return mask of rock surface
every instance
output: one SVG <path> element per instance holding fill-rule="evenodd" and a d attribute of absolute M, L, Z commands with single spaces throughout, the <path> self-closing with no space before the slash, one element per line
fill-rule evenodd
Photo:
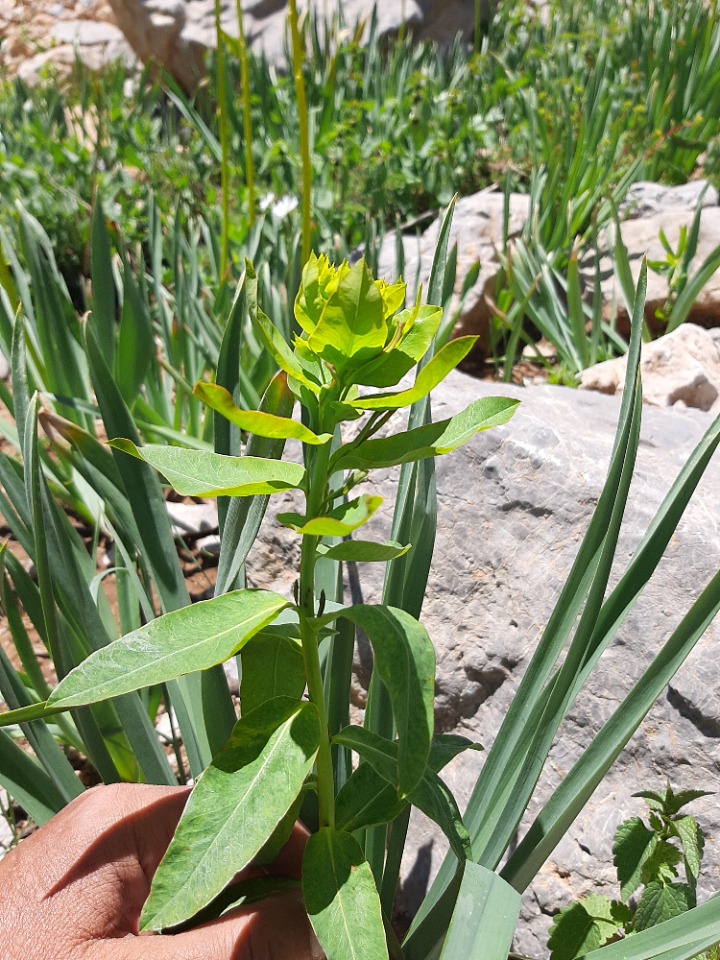
<path fill-rule="evenodd" d="M 166 67 L 186 90 L 193 90 L 204 73 L 203 61 L 208 50 L 214 48 L 216 41 L 214 0 L 110 0 L 118 23 L 141 61 L 154 59 Z M 442 43 L 451 41 L 459 31 L 472 36 L 475 6 L 460 0 L 391 0 L 378 6 L 377 23 L 379 36 L 396 34 L 404 21 L 419 39 L 432 38 Z M 263 50 L 270 62 L 279 65 L 286 64 L 285 42 L 288 5 L 282 0 L 246 0 L 242 3 L 244 32 L 254 50 Z M 350 27 L 362 21 L 368 23 L 375 5 L 373 0 L 346 0 L 323 5 L 298 3 L 299 10 L 318 10 L 332 18 L 339 9 L 344 23 Z M 233 36 L 239 35 L 235 0 L 221 0 L 221 21 L 224 29 Z"/>
<path fill-rule="evenodd" d="M 118 59 L 129 65 L 135 62 L 134 53 L 114 20 L 114 16 L 106 0 L 33 0 L 32 4 L 18 0 L 4 0 L 0 7 L 0 68 L 30 84 L 37 83 L 46 71 L 61 77 L 67 77 L 78 60 L 93 70 L 99 70 Z"/>
<path fill-rule="evenodd" d="M 458 244 L 458 263 L 454 302 L 450 309 L 457 312 L 456 335 L 473 334 L 480 337 L 479 346 L 484 347 L 494 307 L 493 296 L 504 250 L 504 194 L 485 190 L 459 200 L 456 205 L 450 244 Z M 642 257 L 663 261 L 666 255 L 659 238 L 660 230 L 664 231 L 673 249 L 677 249 L 681 228 L 689 228 L 698 204 L 703 208 L 697 253 L 690 264 L 689 277 L 695 273 L 708 255 L 720 244 L 720 209 L 717 191 L 703 181 L 693 181 L 676 188 L 645 182 L 635 184 L 630 190 L 621 211 L 621 233 L 629 254 L 634 280 L 638 277 Z M 405 278 L 410 281 L 411 293 L 416 277 L 426 289 L 441 221 L 438 217 L 419 238 L 404 236 Z M 609 237 L 606 230 L 601 236 L 601 286 L 604 313 L 609 318 L 617 312 L 619 326 L 627 328 L 627 316 L 609 252 Z M 690 321 L 709 327 L 720 325 L 720 275 L 719 271 L 706 283 L 689 315 Z M 523 232 L 529 213 L 529 197 L 512 193 L 509 198 L 508 238 L 512 240 Z M 664 304 L 668 296 L 667 280 L 651 270 L 648 275 L 647 317 L 652 318 L 656 309 Z M 381 276 L 394 276 L 397 272 L 395 233 L 386 236 L 381 249 L 379 264 Z M 594 280 L 594 254 L 583 262 L 582 277 L 589 297 Z M 459 297 L 469 270 L 480 261 L 480 272 L 461 303 Z"/>
<path fill-rule="evenodd" d="M 603 485 L 619 410 L 619 398 L 546 385 L 525 389 L 483 383 L 455 373 L 435 392 L 434 417 L 448 417 L 479 396 L 501 394 L 521 398 L 523 404 L 509 425 L 477 436 L 469 445 L 437 462 L 439 504 L 438 535 L 423 620 L 437 648 L 437 724 L 490 746 L 566 578 Z M 567 836 L 525 896 L 517 949 L 529 957 L 543 957 L 550 914 L 576 896 L 603 889 L 614 893 L 611 838 L 621 819 L 643 812 L 643 802 L 630 796 L 639 789 L 661 789 L 668 778 L 674 787 L 720 791 L 720 716 L 715 695 L 720 679 L 720 663 L 715 654 L 720 635 L 720 624 L 714 623 L 659 700 Z M 537 794 L 546 799 L 672 630 L 720 565 L 720 531 L 717 492 L 720 487 L 720 462 L 716 457 L 702 481 L 656 575 L 573 708 L 553 748 Z M 713 418 L 702 411 L 646 408 L 635 480 L 618 551 L 618 565 L 624 567 L 684 461 Z M 414 821 L 403 867 L 405 909 L 412 911 L 439 864 L 446 845 L 419 815 Z M 248 565 L 251 584 L 288 592 L 297 546 L 291 535 L 267 519 L 259 552 Z M 710 799 L 696 803 L 693 811 L 708 834 L 703 895 L 720 887 L 720 859 L 714 843 L 720 834 L 720 808 Z M 447 779 L 463 809 L 485 756 L 470 751 L 447 770 Z M 381 572 L 375 564 L 359 570 L 364 601 L 379 599 Z M 353 690 L 356 708 L 363 707 L 369 665 L 361 648 Z M 392 504 L 396 478 L 390 472 L 380 478 L 380 491 Z M 385 535 L 390 517 L 382 515 L 368 527 L 368 538 Z M 274 510 L 288 509 L 288 501 L 278 496 Z"/>
<path fill-rule="evenodd" d="M 706 184 L 700 180 L 677 187 L 669 188 L 647 183 L 636 184 L 630 194 L 630 202 L 626 207 L 627 218 L 620 225 L 622 240 L 627 248 L 634 282 L 637 283 L 643 256 L 647 256 L 649 262 L 664 263 L 669 256 L 659 237 L 662 231 L 675 254 L 680 250 L 681 231 L 690 229 L 698 204 L 702 205 L 697 250 L 689 265 L 688 278 L 692 278 L 709 256 L 720 247 L 720 210 L 717 191 L 710 186 L 703 192 Z M 613 267 L 612 249 L 612 231 L 603 231 L 599 241 L 602 255 L 600 265 L 602 279 L 601 286 L 605 315 L 612 316 L 617 308 L 618 325 L 622 330 L 628 327 L 628 315 Z M 704 284 L 688 316 L 691 322 L 710 327 L 720 325 L 720 272 L 715 272 Z M 648 272 L 648 281 L 645 315 L 649 323 L 656 329 L 655 314 L 667 302 L 670 292 L 667 278 L 651 268 Z M 594 266 L 588 257 L 584 266 L 586 281 L 591 284 Z"/>
<path fill-rule="evenodd" d="M 504 250 L 504 235 L 505 199 L 503 194 L 495 191 L 485 190 L 456 201 L 448 248 L 458 245 L 457 269 L 454 301 L 450 309 L 458 314 L 454 335 L 477 334 L 484 345 L 492 310 L 494 288 L 500 266 L 499 254 Z M 408 300 L 414 299 L 417 282 L 427 287 L 442 220 L 438 217 L 419 238 L 402 236 L 405 265 L 403 275 L 409 283 Z M 511 194 L 509 198 L 507 233 L 509 239 L 519 236 L 522 232 L 529 214 L 529 199 L 527 195 Z M 380 253 L 378 272 L 380 276 L 396 277 L 397 267 L 395 236 L 393 232 L 385 237 Z M 467 273 L 479 263 L 480 268 L 477 278 L 461 303 L 460 297 Z"/>
<path fill-rule="evenodd" d="M 715 414 L 720 413 L 720 329 L 708 330 L 690 323 L 684 323 L 673 332 L 652 342 L 643 344 L 641 350 L 641 367 L 643 383 L 643 398 L 646 403 L 660 407 L 677 406 L 695 407 Z M 595 365 L 582 372 L 580 387 L 613 395 L 622 393 L 627 362 L 624 356 Z"/>

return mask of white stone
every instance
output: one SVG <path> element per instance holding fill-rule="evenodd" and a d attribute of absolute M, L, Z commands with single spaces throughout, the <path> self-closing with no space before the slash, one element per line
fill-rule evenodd
<path fill-rule="evenodd" d="M 673 332 L 652 342 L 644 343 L 641 348 L 641 369 L 643 384 L 643 398 L 646 403 L 663 407 L 681 405 L 715 413 L 720 412 L 720 337 L 696 325 L 685 322 Z M 627 362 L 625 356 L 601 363 L 582 372 L 580 388 L 611 394 L 622 393 Z"/>

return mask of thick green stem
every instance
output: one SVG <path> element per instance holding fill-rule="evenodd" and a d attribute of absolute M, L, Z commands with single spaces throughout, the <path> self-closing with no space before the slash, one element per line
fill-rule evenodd
<path fill-rule="evenodd" d="M 300 627 L 306 678 L 310 700 L 314 703 L 320 716 L 321 729 L 327 733 L 322 737 L 316 763 L 318 785 L 319 819 L 320 826 L 334 826 L 334 781 L 331 748 L 318 648 L 318 630 L 311 620 L 316 616 L 314 583 L 318 537 L 305 536 L 302 543 L 299 590 L 299 605 Z M 325 498 L 327 485 L 327 472 L 329 453 L 329 443 L 318 449 L 310 459 L 308 465 L 309 487 L 307 491 L 306 515 L 308 519 L 317 515 Z"/>

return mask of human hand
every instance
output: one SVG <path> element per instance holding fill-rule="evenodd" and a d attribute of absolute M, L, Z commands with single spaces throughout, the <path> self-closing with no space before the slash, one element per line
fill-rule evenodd
<path fill-rule="evenodd" d="M 312 960 L 323 955 L 312 935 L 300 895 L 283 894 L 237 910 L 191 931 L 172 935 L 150 935 L 138 933 L 138 919 L 156 869 L 169 844 L 189 793 L 186 788 L 121 784 L 88 790 L 0 861 L 0 954 L 4 960 Z M 272 868 L 276 874 L 299 878 L 305 836 L 298 827 Z"/>

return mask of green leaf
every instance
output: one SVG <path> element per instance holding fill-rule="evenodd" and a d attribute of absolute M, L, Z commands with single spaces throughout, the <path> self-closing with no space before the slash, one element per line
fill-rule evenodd
<path fill-rule="evenodd" d="M 303 892 L 306 909 L 318 940 L 329 960 L 387 960 L 388 956 L 379 899 L 371 871 L 359 844 L 350 834 L 324 827 L 308 840 L 303 861 Z"/>
<path fill-rule="evenodd" d="M 345 261 L 337 267 L 331 264 L 325 255 L 318 256 L 312 251 L 303 268 L 301 282 L 294 306 L 294 313 L 300 327 L 307 335 L 311 334 L 319 322 L 325 306 L 341 280 L 350 272 L 350 265 Z"/>
<path fill-rule="evenodd" d="M 561 910 L 556 916 L 551 927 L 548 945 L 551 951 L 551 960 L 571 960 L 599 947 L 606 943 L 618 933 L 618 929 L 623 925 L 626 914 L 629 920 L 630 913 L 624 905 L 610 900 L 606 897 L 592 895 Z"/>
<path fill-rule="evenodd" d="M 258 411 L 242 410 L 235 404 L 230 393 L 223 387 L 213 383 L 198 382 L 193 392 L 202 402 L 228 419 L 242 430 L 260 437 L 271 439 L 295 439 L 307 444 L 315 445 L 324 444 L 333 438 L 331 434 L 317 435 L 303 424 L 292 419 Z"/>
<path fill-rule="evenodd" d="M 401 798 L 407 796 L 418 783 L 426 767 L 433 733 L 433 719 L 435 655 L 432 643 L 424 627 L 402 609 L 381 605 L 356 605 L 342 611 L 342 616 L 349 619 L 364 631 L 373 647 L 376 671 L 389 694 L 398 735 L 398 774 L 397 781 Z"/>
<path fill-rule="evenodd" d="M 613 860 L 621 887 L 619 896 L 626 901 L 640 885 L 643 865 L 654 849 L 658 841 L 657 835 L 645 825 L 641 818 L 633 817 L 621 823 L 616 832 L 613 843 Z"/>
<path fill-rule="evenodd" d="M 396 818 L 406 806 L 407 802 L 398 798 L 396 788 L 378 773 L 370 763 L 361 763 L 336 796 L 336 826 L 349 832 L 375 825 L 388 823 Z M 433 740 L 428 761 L 428 770 L 437 773 L 452 759 L 465 749 L 483 749 L 462 736 L 449 734 L 436 736 Z"/>
<path fill-rule="evenodd" d="M 342 469 L 370 469 L 393 466 L 451 452 L 469 441 L 479 432 L 509 422 L 520 401 L 508 398 L 495 397 L 476 400 L 459 414 L 451 418 L 422 426 L 388 437 L 368 440 L 356 446 L 349 444 L 341 446 L 331 461 L 330 468 L 333 472 Z"/>
<path fill-rule="evenodd" d="M 509 954 L 520 911 L 521 896 L 495 873 L 470 861 L 465 861 L 460 886 L 447 930 L 434 928 L 430 925 L 422 932 L 427 948 L 426 956 L 435 955 L 430 949 L 437 943 L 438 934 L 445 939 L 440 960 L 466 960 L 506 958 Z"/>
<path fill-rule="evenodd" d="M 442 734 L 434 737 L 431 746 L 428 765 L 433 771 L 438 772 L 458 755 L 467 750 L 483 751 L 483 747 L 480 743 L 472 741 L 463 736 L 455 734 Z"/>
<path fill-rule="evenodd" d="M 430 305 L 417 304 L 414 308 L 403 311 L 392 320 L 395 329 L 407 328 L 405 333 L 400 337 L 398 344 L 391 349 L 386 348 L 380 356 L 374 358 L 354 372 L 353 379 L 356 384 L 381 388 L 395 386 L 405 374 L 409 372 L 426 353 L 439 326 L 442 316 L 441 308 Z"/>
<path fill-rule="evenodd" d="M 111 441 L 111 446 L 146 462 L 162 473 L 177 492 L 184 496 L 201 496 L 205 497 L 226 496 L 250 496 L 276 493 L 302 486 L 306 473 L 300 465 L 284 461 L 252 457 L 229 457 L 212 452 L 151 444 L 138 447 L 129 440 L 116 439 Z"/>
<path fill-rule="evenodd" d="M 230 498 L 224 521 L 220 512 L 221 532 L 221 549 L 216 582 L 216 596 L 226 592 L 234 587 L 250 550 L 254 543 L 269 500 L 268 496 L 252 498 Z M 269 384 L 261 400 L 260 410 L 278 415 L 289 416 L 294 406 L 294 397 L 287 383 L 287 375 L 282 371 L 278 371 Z M 282 456 L 284 440 L 271 440 L 251 435 L 245 452 L 252 457 L 257 455 L 270 459 L 278 459 Z"/>
<path fill-rule="evenodd" d="M 377 772 L 370 763 L 361 763 L 349 778 L 337 794 L 335 814 L 337 828 L 349 832 L 376 825 L 388 823 L 395 819 L 407 805 L 408 800 L 398 798 L 397 789 Z"/>
<path fill-rule="evenodd" d="M 664 922 L 680 915 L 686 912 L 695 905 L 695 899 L 692 889 L 686 884 L 667 884 L 659 881 L 655 881 L 647 885 L 638 903 L 634 919 L 634 930 L 640 931 Z"/>
<path fill-rule="evenodd" d="M 143 299 L 139 286 L 128 263 L 124 262 L 124 282 L 123 303 L 116 350 L 114 360 L 114 379 L 126 403 L 132 405 L 146 379 L 148 368 L 155 358 L 155 348 L 153 328 L 147 301 Z"/>
<path fill-rule="evenodd" d="M 697 881 L 703 856 L 704 844 L 704 835 L 697 822 L 692 816 L 686 816 L 673 821 L 672 830 L 680 840 L 685 861 L 686 870 L 689 876 L 693 881 Z"/>
<path fill-rule="evenodd" d="M 319 385 L 310 380 L 305 374 L 300 364 L 282 335 L 258 306 L 257 287 L 257 278 L 251 263 L 246 259 L 246 292 L 249 314 L 253 325 L 261 341 L 280 369 L 315 393 L 319 393 Z"/>
<path fill-rule="evenodd" d="M 192 916 L 214 898 L 259 852 L 295 801 L 313 764 L 321 736 L 319 718 L 314 704 L 276 697 L 238 721 L 227 744 L 197 781 L 174 836 L 153 880 L 150 896 L 143 909 L 140 924 L 143 930 L 157 930 L 175 925 Z"/>
<path fill-rule="evenodd" d="M 477 341 L 477 337 L 460 337 L 446 344 L 418 374 L 414 386 L 400 393 L 369 396 L 351 402 L 356 409 L 370 410 L 393 410 L 408 406 L 428 395 L 467 355 Z"/>
<path fill-rule="evenodd" d="M 275 593 L 259 590 L 240 590 L 197 603 L 165 615 L 96 651 L 66 677 L 51 695 L 47 706 L 64 707 L 92 703 L 155 684 L 163 682 L 222 663 L 235 653 L 256 633 L 274 620 L 278 613 L 289 605 L 286 599 Z"/>
<path fill-rule="evenodd" d="M 241 654 L 242 670 L 240 686 L 241 710 L 244 715 L 274 697 L 285 696 L 300 699 L 305 687 L 305 674 L 302 647 L 296 639 L 285 634 L 285 627 L 264 630 L 257 634 L 244 646 Z"/>
<path fill-rule="evenodd" d="M 682 861 L 682 856 L 679 850 L 673 845 L 665 840 L 661 839 L 643 864 L 641 872 L 641 881 L 646 885 L 657 880 L 667 882 L 674 880 L 678 875 L 676 867 Z"/>
<path fill-rule="evenodd" d="M 318 545 L 318 553 L 325 558 L 341 561 L 364 562 L 383 562 L 391 560 L 403 555 L 409 550 L 411 545 L 404 546 L 394 541 L 389 541 L 384 544 L 354 540 L 348 540 L 333 546 L 322 544 Z"/>
<path fill-rule="evenodd" d="M 278 514 L 276 519 L 282 524 L 289 527 L 300 534 L 314 536 L 344 537 L 365 524 L 375 512 L 383 501 L 383 497 L 364 495 L 339 506 L 325 516 L 317 517 L 307 521 L 304 516 L 294 513 L 284 513 Z"/>
<path fill-rule="evenodd" d="M 410 802 L 441 827 L 458 859 L 462 861 L 471 855 L 470 841 L 455 800 L 449 789 L 434 771 L 426 769 L 419 782 L 408 796 Z M 379 776 L 397 788 L 398 782 L 398 743 L 386 739 L 362 727 L 350 726 L 340 731 L 333 739 L 334 743 L 349 747 L 377 771 Z"/>
<path fill-rule="evenodd" d="M 341 374 L 378 354 L 385 345 L 388 329 L 383 313 L 383 299 L 365 262 L 362 258 L 343 276 L 335 290 L 325 305 L 318 322 L 308 337 L 308 345 L 313 352 L 330 364 Z"/>

